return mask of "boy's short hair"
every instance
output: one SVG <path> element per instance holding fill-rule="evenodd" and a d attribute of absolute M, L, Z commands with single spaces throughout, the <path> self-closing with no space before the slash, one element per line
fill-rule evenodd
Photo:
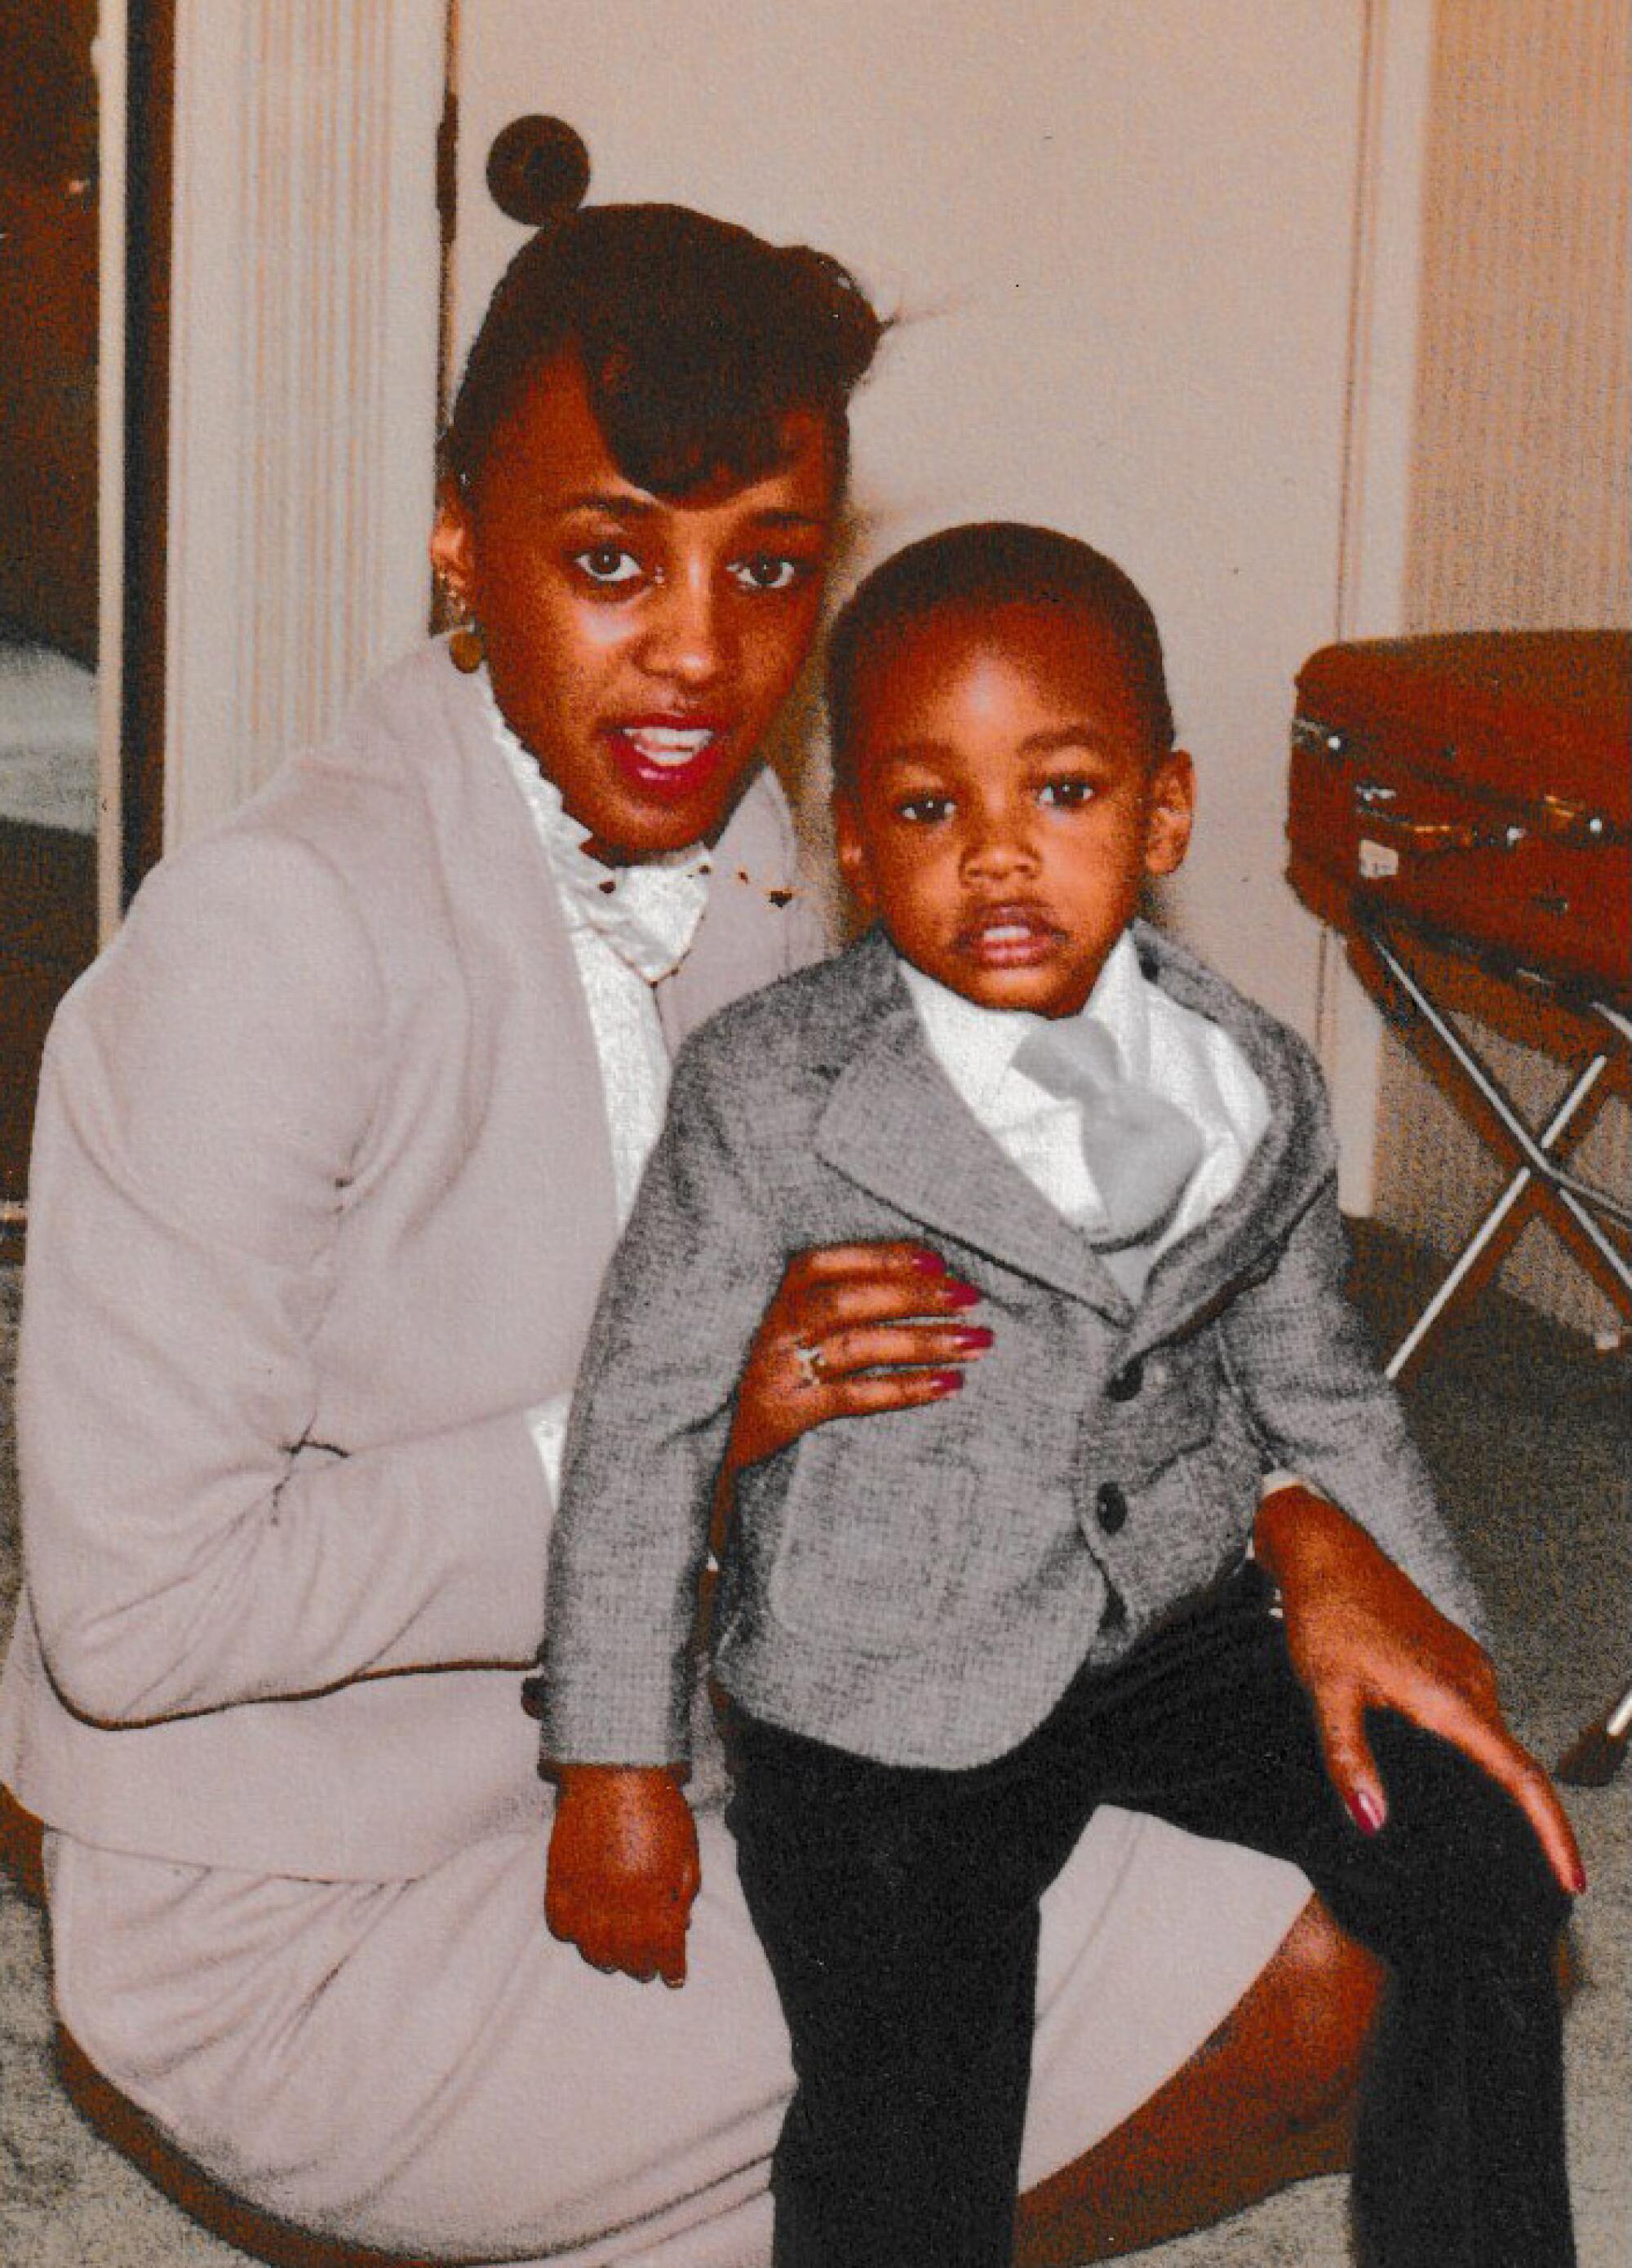
<path fill-rule="evenodd" d="M 1083 541 L 1052 529 L 1009 521 L 964 524 L 928 536 L 891 556 L 862 581 L 835 619 L 827 649 L 825 690 L 835 777 L 841 784 L 852 784 L 857 685 L 863 670 L 881 658 L 911 626 L 945 608 L 993 608 L 1009 605 L 1053 605 L 1079 611 L 1107 627 L 1124 652 L 1153 736 L 1153 755 L 1170 750 L 1176 736 L 1159 633 L 1150 606 L 1130 578 L 1114 562 Z"/>
<path fill-rule="evenodd" d="M 680 206 L 648 203 L 592 206 L 560 214 L 523 245 L 498 285 L 468 359 L 440 448 L 440 473 L 467 490 L 484 469 L 496 434 L 546 364 L 568 350 L 580 357 L 594 415 L 619 469 L 636 484 L 670 497 L 684 496 L 722 473 L 736 485 L 765 476 L 783 461 L 782 423 L 792 411 L 812 410 L 828 423 L 841 480 L 848 454 L 847 400 L 870 365 L 885 325 L 839 262 L 806 246 L 774 247 L 745 229 Z"/>

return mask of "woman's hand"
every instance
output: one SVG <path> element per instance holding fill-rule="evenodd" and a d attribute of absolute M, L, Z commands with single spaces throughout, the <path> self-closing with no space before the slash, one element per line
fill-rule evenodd
<path fill-rule="evenodd" d="M 1326 1764 L 1334 1785 L 1363 1832 L 1377 1832 L 1387 1815 L 1386 1794 L 1363 1727 L 1367 1709 L 1389 1709 L 1461 1749 L 1507 1792 L 1531 1821 L 1559 1882 L 1573 1895 L 1585 1889 L 1584 1872 L 1572 1829 L 1545 1770 L 1517 1742 L 1502 1717 L 1493 1666 L 1476 1641 L 1443 1616 L 1366 1532 L 1335 1506 L 1303 1489 L 1290 1485 L 1273 1491 L 1260 1504 L 1255 1531 L 1256 1555 L 1281 1590 L 1290 1660 L 1312 1701 Z"/>
<path fill-rule="evenodd" d="M 788 1264 L 750 1351 L 737 1388 L 735 1418 L 724 1462 L 726 1477 L 776 1452 L 828 1418 L 904 1409 L 943 1398 L 962 1386 L 961 1365 L 978 1357 L 992 1343 L 992 1332 L 966 1320 L 979 1295 L 949 1272 L 937 1254 L 917 1243 L 900 1241 L 816 1248 L 796 1256 Z"/>
<path fill-rule="evenodd" d="M 562 1767 L 547 1865 L 545 1918 L 552 1935 L 578 1946 L 585 1959 L 598 1969 L 622 1971 L 644 1983 L 657 1976 L 676 1989 L 685 1981 L 685 1942 L 690 1911 L 701 1881 L 698 1841 L 690 1808 L 672 1772 L 665 1768 L 578 1766 Z"/>

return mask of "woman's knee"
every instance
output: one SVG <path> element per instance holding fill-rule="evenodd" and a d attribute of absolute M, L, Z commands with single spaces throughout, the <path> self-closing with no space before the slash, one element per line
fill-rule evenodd
<path fill-rule="evenodd" d="M 1280 2099 L 1290 2126 L 1316 2125 L 1347 2110 L 1355 2098 L 1381 1998 L 1385 1971 L 1375 1956 L 1340 1926 L 1319 1898 L 1311 1900 L 1230 2022 L 1240 2031 L 1256 2031 L 1265 2053 L 1254 2059 L 1266 2091 Z"/>
<path fill-rule="evenodd" d="M 1311 1900 L 1261 1974 L 1218 2029 L 1154 2096 L 1104 2141 L 1030 2192 L 1021 2206 L 1017 2258 L 1030 2267 L 1110 2257 L 1219 2220 L 1291 2182 L 1340 2169 L 1348 2163 L 1351 2119 L 1381 1992 L 1382 1970 L 1371 1955 L 1342 1931 L 1318 1900 Z"/>

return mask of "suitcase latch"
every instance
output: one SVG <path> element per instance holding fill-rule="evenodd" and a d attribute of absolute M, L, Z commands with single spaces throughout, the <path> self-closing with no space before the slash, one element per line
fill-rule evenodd
<path fill-rule="evenodd" d="M 1322 755 L 1334 761 L 1341 760 L 1348 752 L 1347 738 L 1341 731 L 1315 719 L 1300 714 L 1294 717 L 1290 731 L 1291 743 L 1294 748 Z"/>
<path fill-rule="evenodd" d="M 1412 852 L 1426 857 L 1480 849 L 1513 850 L 1525 836 L 1527 829 L 1519 822 L 1481 826 L 1470 820 L 1436 821 L 1418 819 L 1393 807 L 1399 791 L 1378 782 L 1360 782 L 1354 790 L 1355 804 L 1371 823 L 1405 839 Z"/>
<path fill-rule="evenodd" d="M 1602 814 L 1556 796 L 1544 795 L 1537 799 L 1534 830 L 1549 840 L 1576 848 L 1604 847 L 1627 840 L 1628 829 L 1616 826 Z"/>

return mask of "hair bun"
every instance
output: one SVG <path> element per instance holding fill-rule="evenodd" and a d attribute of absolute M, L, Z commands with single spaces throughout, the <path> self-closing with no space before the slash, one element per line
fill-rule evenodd
<path fill-rule="evenodd" d="M 581 136 L 564 119 L 530 114 L 510 122 L 495 137 L 488 156 L 485 176 L 488 190 L 497 206 L 508 217 L 530 228 L 541 228 L 564 219 L 581 204 L 589 183 L 591 169 L 587 149 Z"/>

